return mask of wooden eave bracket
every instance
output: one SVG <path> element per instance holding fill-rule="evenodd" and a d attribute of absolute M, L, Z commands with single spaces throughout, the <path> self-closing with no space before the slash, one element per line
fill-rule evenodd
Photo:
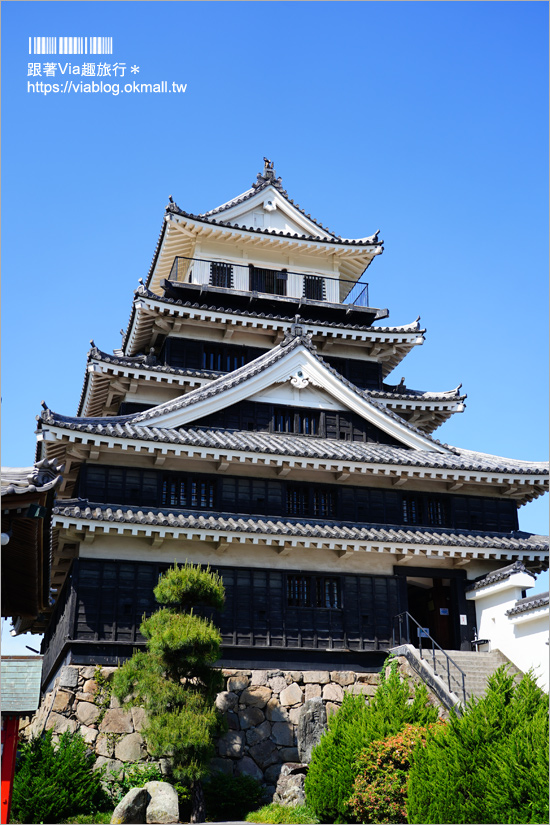
<path fill-rule="evenodd" d="M 154 535 L 149 538 L 149 545 L 154 549 L 159 549 L 164 543 L 164 538 L 159 535 Z"/>
<path fill-rule="evenodd" d="M 278 468 L 276 472 L 278 477 L 285 477 L 290 473 L 292 468 L 288 465 L 283 464 L 282 466 Z"/>
<path fill-rule="evenodd" d="M 401 474 L 398 478 L 393 481 L 392 482 L 392 486 L 395 487 L 400 487 L 406 484 L 409 479 L 407 475 Z"/>
<path fill-rule="evenodd" d="M 399 554 L 396 560 L 397 565 L 403 566 L 418 558 L 414 553 L 403 553 Z"/>

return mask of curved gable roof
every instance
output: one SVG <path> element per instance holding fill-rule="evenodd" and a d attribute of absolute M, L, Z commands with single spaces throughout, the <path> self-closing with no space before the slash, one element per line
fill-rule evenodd
<path fill-rule="evenodd" d="M 172 429 L 188 425 L 213 412 L 243 400 L 275 384 L 290 381 L 297 387 L 306 386 L 309 382 L 320 387 L 342 404 L 397 440 L 405 446 L 413 449 L 446 453 L 453 452 L 450 448 L 408 423 L 381 403 L 374 400 L 367 391 L 360 390 L 331 367 L 318 355 L 309 335 L 304 334 L 302 325 L 294 324 L 291 331 L 279 345 L 233 372 L 215 379 L 208 384 L 175 399 L 142 412 L 130 415 L 109 417 L 108 422 L 112 425 L 124 423 Z M 83 419 L 72 419 L 61 417 L 66 421 L 83 422 Z"/>

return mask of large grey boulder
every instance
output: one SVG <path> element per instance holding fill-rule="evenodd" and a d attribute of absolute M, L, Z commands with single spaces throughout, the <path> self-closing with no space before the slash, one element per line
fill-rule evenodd
<path fill-rule="evenodd" d="M 303 764 L 287 763 L 282 766 L 278 779 L 275 793 L 273 797 L 273 802 L 286 806 L 305 805 L 305 779 L 307 771 L 307 765 Z"/>
<path fill-rule="evenodd" d="M 145 823 L 146 811 L 150 796 L 148 792 L 145 788 L 132 788 L 118 804 L 113 813 L 111 820 L 111 825 L 122 825 L 125 823 L 135 823 L 136 825 Z"/>
<path fill-rule="evenodd" d="M 317 697 L 306 701 L 301 710 L 297 728 L 297 743 L 299 755 L 301 763 L 309 764 L 313 748 L 319 743 L 327 723 L 326 709 L 321 698 Z"/>
<path fill-rule="evenodd" d="M 179 822 L 179 811 L 178 796 L 175 790 L 170 784 L 160 781 L 152 781 L 145 784 L 145 790 L 149 793 L 151 798 L 146 810 L 146 823 L 159 823 L 162 825 Z"/>

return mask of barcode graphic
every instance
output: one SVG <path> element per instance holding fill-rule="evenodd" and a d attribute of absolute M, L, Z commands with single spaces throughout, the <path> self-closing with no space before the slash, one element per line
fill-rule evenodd
<path fill-rule="evenodd" d="M 29 54 L 113 54 L 113 41 L 112 37 L 29 37 Z"/>

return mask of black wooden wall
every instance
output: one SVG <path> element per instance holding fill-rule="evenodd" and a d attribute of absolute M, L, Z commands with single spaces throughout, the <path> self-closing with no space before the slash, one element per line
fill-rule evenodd
<path fill-rule="evenodd" d="M 273 650 L 318 651 L 385 651 L 392 644 L 392 618 L 401 611 L 398 580 L 395 576 L 336 574 L 294 570 L 253 569 L 220 565 L 217 570 L 223 578 L 226 594 L 226 608 L 221 614 L 209 613 L 221 631 L 223 648 L 227 651 Z M 85 661 L 116 664 L 117 657 L 131 655 L 133 646 L 145 642 L 138 630 L 142 619 L 158 608 L 153 592 L 159 576 L 169 565 L 164 563 L 79 559 L 74 562 L 72 572 L 43 641 L 45 680 L 69 647 L 76 662 L 79 650 L 87 650 Z"/>
<path fill-rule="evenodd" d="M 409 526 L 413 525 L 507 532 L 518 529 L 517 505 L 513 500 L 455 494 L 432 494 L 326 484 L 309 485 L 273 479 L 193 474 L 87 464 L 80 469 L 79 496 L 91 502 L 188 510 L 261 515 L 277 517 L 304 517 L 355 523 Z"/>

